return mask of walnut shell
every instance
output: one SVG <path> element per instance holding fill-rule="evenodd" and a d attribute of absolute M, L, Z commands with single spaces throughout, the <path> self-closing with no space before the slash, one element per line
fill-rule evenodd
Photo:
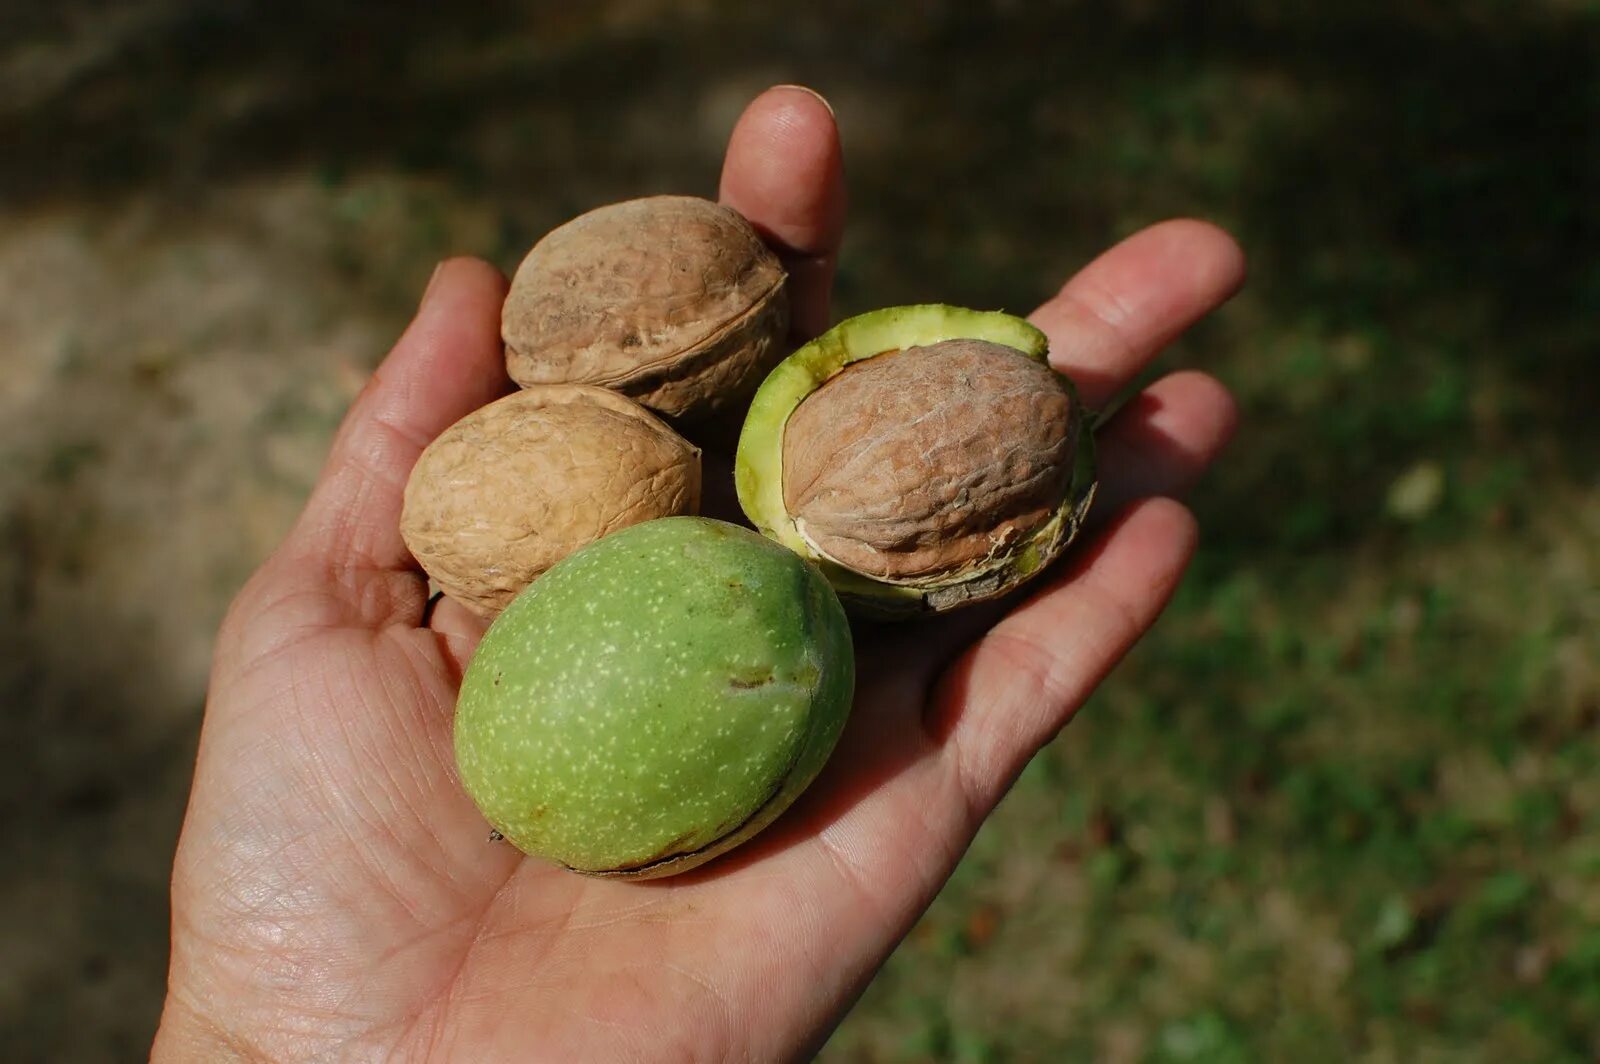
<path fill-rule="evenodd" d="M 1092 438 L 1084 410 L 1069 379 L 1048 366 L 1046 337 L 1026 321 L 1000 313 L 927 305 L 889 308 L 848 319 L 794 353 L 775 369 L 754 397 L 739 443 L 735 477 L 741 506 L 760 530 L 818 563 L 849 607 L 880 618 L 945 611 L 1006 593 L 1041 572 L 1077 534 L 1094 494 Z"/>
<path fill-rule="evenodd" d="M 501 316 L 508 372 L 519 384 L 585 383 L 614 389 L 667 416 L 684 421 L 701 420 L 748 397 L 781 356 L 789 321 L 785 270 L 748 222 L 734 210 L 694 197 L 657 196 L 597 208 L 550 232 L 529 252 L 516 273 Z"/>
<path fill-rule="evenodd" d="M 700 451 L 637 403 L 604 389 L 581 385 L 534 387 L 508 395 L 462 418 L 433 441 L 418 458 L 405 490 L 400 532 L 415 558 L 442 590 L 481 615 L 494 616 L 537 576 L 570 553 L 618 529 L 660 517 L 695 513 L 700 502 Z"/>
<path fill-rule="evenodd" d="M 987 340 L 959 339 L 885 354 L 850 366 L 800 403 L 784 428 L 784 504 L 809 540 L 826 555 L 864 575 L 889 581 L 944 577 L 971 569 L 1026 537 L 1051 517 L 1071 482 L 1074 430 L 1072 400 L 1051 367 Z"/>

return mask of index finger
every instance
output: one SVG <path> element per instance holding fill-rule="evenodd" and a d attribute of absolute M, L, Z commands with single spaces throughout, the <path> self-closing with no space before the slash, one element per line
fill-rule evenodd
<path fill-rule="evenodd" d="M 1244 282 L 1245 256 L 1231 236 L 1211 224 L 1186 218 L 1158 223 L 1127 238 L 1093 260 L 1064 284 L 1057 294 L 1037 309 L 1029 319 L 1049 337 L 1052 363 L 1075 381 L 1085 402 L 1095 410 L 1110 400 L 1156 357 L 1164 347 L 1201 318 L 1228 300 Z"/>

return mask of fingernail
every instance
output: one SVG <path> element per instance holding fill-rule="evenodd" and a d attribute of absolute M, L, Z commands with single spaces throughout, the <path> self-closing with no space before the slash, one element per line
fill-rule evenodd
<path fill-rule="evenodd" d="M 419 302 L 419 307 L 426 304 L 434 292 L 446 264 L 445 261 L 441 261 L 435 266 Z"/>
<path fill-rule="evenodd" d="M 798 84 L 786 83 L 773 86 L 774 89 L 790 89 L 799 91 L 809 94 L 821 103 L 832 116 L 836 117 L 836 113 L 831 103 L 818 91 L 808 86 Z"/>

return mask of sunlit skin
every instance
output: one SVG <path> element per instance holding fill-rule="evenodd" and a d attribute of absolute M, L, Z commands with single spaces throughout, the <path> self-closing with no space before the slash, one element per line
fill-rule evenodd
<path fill-rule="evenodd" d="M 447 599 L 428 614 L 426 582 L 397 533 L 403 483 L 420 450 L 448 424 L 507 390 L 498 332 L 505 278 L 484 262 L 456 258 L 435 273 L 414 320 L 350 409 L 301 519 L 238 596 L 220 632 L 192 793 L 173 874 L 172 970 L 155 1055 L 158 1060 L 788 1060 L 815 1051 L 946 880 L 982 823 L 1032 755 L 1052 738 L 1163 608 L 1195 546 L 1195 524 L 1179 497 L 1220 453 L 1235 425 L 1235 408 L 1223 386 L 1197 370 L 1160 377 L 1120 411 L 1100 434 L 1102 489 L 1093 529 L 1062 565 L 1006 608 L 907 629 L 861 629 L 857 705 L 837 752 L 817 782 L 775 827 L 731 855 L 684 877 L 650 884 L 587 879 L 526 858 L 497 842 L 456 781 L 450 726 L 459 677 L 483 626 Z M 1092 407 L 1107 402 L 1188 326 L 1224 302 L 1243 281 L 1243 256 L 1229 236 L 1199 221 L 1171 221 L 1135 234 L 1091 262 L 1031 316 Z M 846 198 L 832 113 L 814 94 L 788 86 L 763 93 L 742 114 L 728 145 L 719 196 L 752 220 L 790 265 L 799 336 L 825 328 Z"/>

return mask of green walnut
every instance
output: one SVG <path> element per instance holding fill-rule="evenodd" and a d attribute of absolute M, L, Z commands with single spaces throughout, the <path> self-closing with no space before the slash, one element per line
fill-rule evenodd
<path fill-rule="evenodd" d="M 1041 572 L 1078 535 L 1096 486 L 1090 420 L 1069 378 L 1049 366 L 1045 334 L 1017 316 L 938 305 L 885 308 L 846 320 L 783 360 L 761 384 L 747 414 L 736 454 L 736 483 L 740 505 L 759 530 L 819 565 L 849 607 L 868 616 L 890 617 L 946 611 L 1007 593 Z"/>
<path fill-rule="evenodd" d="M 495 829 L 521 850 L 588 874 L 649 879 L 686 871 L 750 838 L 772 822 L 812 782 L 831 752 L 849 713 L 855 679 L 849 626 L 837 597 L 815 567 L 781 546 L 738 526 L 699 517 L 668 517 L 614 532 L 557 563 L 513 600 L 487 631 L 462 681 L 455 724 L 456 757 L 464 787 Z"/>

